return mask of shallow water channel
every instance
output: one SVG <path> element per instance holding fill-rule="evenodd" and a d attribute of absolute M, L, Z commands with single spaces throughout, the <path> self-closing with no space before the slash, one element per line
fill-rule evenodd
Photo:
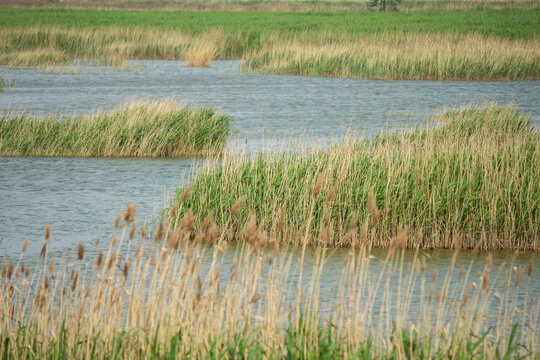
<path fill-rule="evenodd" d="M 382 81 L 246 74 L 239 71 L 240 62 L 228 61 L 214 62 L 210 68 L 189 68 L 179 61 L 130 61 L 126 69 L 78 65 L 45 69 L 0 69 L 6 87 L 0 94 L 0 113 L 20 108 L 29 113 L 46 114 L 81 114 L 100 108 L 109 109 L 129 99 L 173 97 L 194 106 L 211 105 L 230 115 L 237 136 L 228 146 L 233 152 L 239 143 L 249 151 L 265 149 L 274 144 L 284 146 L 289 143 L 323 144 L 344 136 L 352 127 L 361 134 L 372 135 L 389 128 L 409 128 L 422 123 L 422 118 L 444 108 L 452 108 L 471 103 L 478 104 L 488 101 L 517 105 L 520 109 L 531 113 L 533 127 L 540 125 L 540 81 L 524 82 L 446 82 L 424 81 Z M 69 158 L 18 158 L 0 157 L 0 257 L 18 257 L 24 238 L 30 238 L 27 260 L 37 256 L 43 244 L 44 225 L 50 223 L 51 231 L 50 253 L 56 255 L 76 247 L 80 241 L 90 245 L 99 236 L 105 241 L 110 237 L 116 213 L 129 201 L 138 203 L 138 220 L 150 222 L 159 213 L 176 187 L 185 185 L 204 160 L 192 159 L 91 159 Z M 339 279 L 346 250 L 334 250 L 322 276 L 322 293 L 330 294 L 330 289 Z M 451 251 L 429 252 L 429 268 L 444 275 L 451 255 Z M 540 295 L 539 265 L 535 265 L 530 290 L 535 299 Z M 497 251 L 494 255 L 494 266 L 511 260 L 509 254 Z M 521 254 L 514 260 L 517 264 L 526 265 L 532 254 Z M 459 254 L 458 262 L 468 263 L 471 253 Z M 481 272 L 484 266 L 482 261 L 474 266 L 473 273 Z M 87 251 L 95 253 L 96 249 L 89 245 Z M 405 257 L 405 262 L 413 258 L 412 253 Z M 309 267 L 309 259 L 304 266 Z"/>

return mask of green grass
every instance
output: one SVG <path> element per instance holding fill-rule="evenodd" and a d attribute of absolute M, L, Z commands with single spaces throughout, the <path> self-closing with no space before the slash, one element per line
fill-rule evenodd
<path fill-rule="evenodd" d="M 441 248 L 522 249 L 538 250 L 540 246 L 540 169 L 540 132 L 529 129 L 527 116 L 518 114 L 515 108 L 490 105 L 484 108 L 467 108 L 434 116 L 431 120 L 447 122 L 444 127 L 427 130 L 420 128 L 413 132 L 397 135 L 380 134 L 375 140 L 353 138 L 324 150 L 280 155 L 260 155 L 252 159 L 228 156 L 217 169 L 210 168 L 197 176 L 190 187 L 194 197 L 184 202 L 184 190 L 178 190 L 174 208 L 181 209 L 173 219 L 173 224 L 178 224 L 185 213 L 191 211 L 201 219 L 211 212 L 220 226 L 230 229 L 232 241 L 241 241 L 245 226 L 257 224 L 283 243 L 307 243 L 325 246 L 354 246 L 358 239 L 370 242 L 373 246 L 388 247 L 399 226 L 409 227 L 408 247 Z M 374 223 L 375 211 L 367 205 L 370 191 L 380 212 L 380 219 Z M 231 210 L 238 199 L 244 199 L 239 212 Z"/>
<path fill-rule="evenodd" d="M 225 115 L 216 114 L 212 109 L 190 110 L 176 104 L 171 100 L 156 102 L 132 102 L 109 113 L 97 112 L 83 117 L 67 118 L 49 117 L 41 119 L 21 114 L 8 114 L 0 119 L 0 156 L 70 156 L 93 157 L 167 157 L 216 155 L 220 153 L 225 143 L 229 128 L 229 118 Z"/>
<path fill-rule="evenodd" d="M 187 33 L 198 33 L 218 28 L 228 32 L 245 32 L 245 36 L 258 38 L 263 32 L 276 31 L 292 37 L 295 33 L 309 31 L 314 37 L 321 32 L 355 36 L 393 32 L 435 33 L 446 32 L 463 34 L 478 33 L 486 36 L 491 35 L 513 38 L 529 39 L 540 35 L 540 25 L 538 21 L 540 10 L 489 10 L 401 12 L 388 14 L 376 12 L 339 12 L 335 13 L 319 12 L 300 13 L 280 12 L 220 11 L 101 10 L 89 9 L 76 9 L 0 8 L 0 26 L 64 25 L 72 27 L 98 29 L 104 26 L 139 27 L 180 30 Z"/>
<path fill-rule="evenodd" d="M 443 335 L 437 342 L 435 337 L 420 336 L 416 329 L 395 329 L 394 344 L 388 350 L 377 347 L 371 338 L 353 347 L 337 333 L 335 325 L 327 324 L 320 320 L 312 321 L 318 324 L 315 328 L 309 324 L 309 319 L 301 317 L 298 325 L 289 324 L 287 328 L 283 329 L 284 337 L 283 342 L 270 348 L 259 342 L 264 335 L 260 328 L 252 332 L 238 332 L 232 336 L 224 334 L 212 334 L 207 341 L 207 345 L 191 346 L 183 341 L 181 333 L 166 335 L 157 331 L 151 335 L 138 330 L 122 331 L 110 337 L 102 337 L 98 333 L 87 336 L 77 336 L 69 335 L 70 330 L 62 326 L 59 333 L 44 346 L 43 335 L 39 333 L 35 327 L 22 327 L 13 335 L 0 336 L 3 346 L 0 346 L 2 359 L 83 359 L 90 355 L 92 359 L 257 359 L 265 358 L 276 359 L 348 359 L 352 358 L 369 359 L 426 359 L 441 360 L 450 358 L 460 360 L 488 358 L 492 354 L 486 349 L 499 347 L 499 359 L 528 358 L 533 356 L 534 352 L 516 340 L 515 336 L 519 323 L 514 325 L 506 343 L 500 344 L 491 344 L 486 338 L 489 333 L 476 334 L 460 339 L 449 348 L 440 344 L 446 343 Z"/>

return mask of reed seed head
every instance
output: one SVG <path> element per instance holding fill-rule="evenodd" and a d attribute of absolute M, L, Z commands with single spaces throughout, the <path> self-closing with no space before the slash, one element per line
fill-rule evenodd
<path fill-rule="evenodd" d="M 116 255 L 114 254 L 112 254 L 108 261 L 107 268 L 109 271 L 114 267 L 116 260 Z"/>
<path fill-rule="evenodd" d="M 244 226 L 240 232 L 240 237 L 245 241 L 250 244 L 254 242 L 256 240 L 256 236 L 257 228 L 256 218 L 254 214 L 251 214 L 248 219 Z"/>
<path fill-rule="evenodd" d="M 324 181 L 324 177 L 320 174 L 312 190 L 312 197 L 315 198 L 318 196 L 322 188 Z"/>
<path fill-rule="evenodd" d="M 119 227 L 122 216 L 122 214 L 123 213 L 119 212 L 116 217 L 114 225 L 114 228 L 117 229 Z"/>
<path fill-rule="evenodd" d="M 50 239 L 50 225 L 48 224 L 46 224 L 45 229 L 45 239 L 47 245 Z"/>
<path fill-rule="evenodd" d="M 22 254 L 24 254 L 27 250 L 28 245 L 29 241 L 29 240 L 30 239 L 26 238 L 23 244 L 22 250 Z"/>
<path fill-rule="evenodd" d="M 7 263 L 6 272 L 6 276 L 9 280 L 10 279 L 12 278 L 14 265 L 12 259 L 10 258 L 8 265 Z"/>
<path fill-rule="evenodd" d="M 71 291 L 74 292 L 77 286 L 78 279 L 79 275 L 79 271 L 78 270 L 74 277 L 71 285 Z"/>
<path fill-rule="evenodd" d="M 155 234 L 154 239 L 155 242 L 159 242 L 164 236 L 164 226 L 162 222 L 161 221 L 157 229 Z"/>
<path fill-rule="evenodd" d="M 213 215 L 213 211 L 211 210 L 205 217 L 201 225 L 201 231 L 206 231 L 212 220 Z"/>
<path fill-rule="evenodd" d="M 393 238 L 390 244 L 390 250 L 397 249 L 402 249 L 406 248 L 407 244 L 407 231 L 406 227 L 400 226 L 398 229 L 396 236 Z"/>
<path fill-rule="evenodd" d="M 46 255 L 47 247 L 47 243 L 46 241 L 42 248 L 40 252 L 39 258 L 41 258 L 45 256 Z"/>
<path fill-rule="evenodd" d="M 193 183 L 190 183 L 185 189 L 182 195 L 182 202 L 186 203 L 185 202 L 190 200 L 192 196 L 194 187 Z"/>
<path fill-rule="evenodd" d="M 122 272 L 124 278 L 124 282 L 126 280 L 128 275 L 129 269 L 129 264 L 127 263 L 125 263 L 123 267 Z"/>
<path fill-rule="evenodd" d="M 332 202 L 334 200 L 336 189 L 334 185 L 328 192 L 328 193 L 325 200 L 326 200 L 327 204 L 328 203 Z"/>
<path fill-rule="evenodd" d="M 245 195 L 244 195 L 237 199 L 237 200 L 233 205 L 230 212 L 233 217 L 237 216 L 237 215 L 242 204 L 246 197 Z"/>
<path fill-rule="evenodd" d="M 176 228 L 171 235 L 169 239 L 169 245 L 171 249 L 176 250 L 179 248 L 182 238 L 183 233 L 181 229 L 180 228 Z"/>
<path fill-rule="evenodd" d="M 83 243 L 81 242 L 78 244 L 77 255 L 78 260 L 82 260 L 84 257 L 85 248 Z"/>
<path fill-rule="evenodd" d="M 54 257 L 49 265 L 49 273 L 53 273 L 53 272 L 55 268 L 57 258 L 55 256 L 55 259 Z"/>
<path fill-rule="evenodd" d="M 103 251 L 100 249 L 96 262 L 96 264 L 99 270 L 102 267 L 103 263 Z"/>
<path fill-rule="evenodd" d="M 124 219 L 125 223 L 129 225 L 135 219 L 137 207 L 139 205 L 136 203 L 132 205 L 128 202 L 126 205 L 126 211 L 124 215 Z"/>
<path fill-rule="evenodd" d="M 213 243 L 216 241 L 219 236 L 220 231 L 219 227 L 216 223 L 212 223 L 208 231 L 209 242 Z"/>
<path fill-rule="evenodd" d="M 129 240 L 133 240 L 135 235 L 136 227 L 137 227 L 136 223 L 133 223 L 133 224 L 130 231 L 129 236 Z"/>

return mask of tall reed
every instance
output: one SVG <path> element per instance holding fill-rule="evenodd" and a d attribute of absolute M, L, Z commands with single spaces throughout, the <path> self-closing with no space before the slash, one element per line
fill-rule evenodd
<path fill-rule="evenodd" d="M 472 272 L 474 261 L 462 264 L 457 251 L 449 262 L 447 274 L 437 279 L 427 256 L 417 253 L 410 262 L 404 260 L 402 250 L 396 249 L 392 256 L 374 256 L 369 247 L 361 246 L 348 252 L 334 291 L 323 291 L 328 255 L 324 249 L 317 249 L 312 257 L 307 257 L 305 247 L 286 252 L 255 227 L 250 233 L 246 228 L 247 242 L 233 251 L 227 251 L 224 232 L 210 218 L 199 227 L 200 220 L 186 217 L 182 229 L 165 227 L 154 235 L 155 241 L 134 236 L 134 206 L 128 206 L 115 222 L 115 232 L 108 246 L 87 251 L 81 244 L 76 252 L 52 258 L 48 250 L 49 241 L 54 241 L 54 230 L 46 240 L 41 257 L 30 267 L 23 251 L 18 260 L 5 259 L 0 282 L 0 353 L 4 359 L 65 358 L 246 358 L 349 358 L 353 357 L 409 359 L 454 358 L 492 358 L 499 355 L 534 357 L 537 350 L 538 313 L 540 305 L 527 286 L 537 270 L 532 262 L 524 266 L 509 262 L 496 267 L 489 255 L 480 274 Z"/>
<path fill-rule="evenodd" d="M 220 154 L 224 146 L 230 125 L 228 116 L 215 113 L 212 109 L 190 110 L 170 99 L 158 101 L 137 100 L 127 103 L 110 112 L 97 111 L 82 117 L 48 117 L 43 119 L 16 113 L 7 114 L 0 118 L 0 156 L 69 156 L 92 157 L 158 157 L 207 156 Z"/>
<path fill-rule="evenodd" d="M 219 225 L 229 229 L 231 240 L 239 241 L 243 238 L 238 235 L 252 217 L 282 243 L 300 243 L 304 241 L 314 245 L 351 246 L 353 238 L 364 237 L 372 246 L 389 248 L 395 229 L 406 225 L 415 236 L 407 241 L 407 247 L 439 248 L 523 249 L 538 250 L 540 246 L 540 169 L 540 134 L 529 127 L 529 117 L 518 113 L 514 106 L 487 105 L 483 107 L 470 107 L 433 116 L 427 123 L 427 128 L 419 127 L 411 133 L 391 134 L 382 133 L 374 139 L 352 137 L 325 150 L 307 150 L 303 153 L 271 155 L 256 155 L 250 158 L 227 154 L 220 165 L 209 167 L 196 176 L 189 188 L 193 195 L 190 199 L 183 199 L 185 190 L 178 189 L 174 206 L 179 210 L 170 220 L 176 225 L 185 213 L 192 212 L 202 218 L 211 212 Z M 317 234 L 308 238 L 295 235 L 312 232 Z M 357 230 L 348 234 L 351 227 Z M 442 122 L 442 127 L 433 126 Z"/>
<path fill-rule="evenodd" d="M 537 38 L 530 40 L 510 40 L 473 34 L 464 35 L 450 34 L 441 34 L 401 33 L 397 32 L 352 38 L 348 36 L 324 36 L 308 38 L 276 39 L 273 45 L 267 45 L 247 54 L 243 67 L 244 71 L 272 74 L 283 74 L 353 78 L 387 79 L 442 80 L 528 80 L 540 78 L 540 42 Z"/>

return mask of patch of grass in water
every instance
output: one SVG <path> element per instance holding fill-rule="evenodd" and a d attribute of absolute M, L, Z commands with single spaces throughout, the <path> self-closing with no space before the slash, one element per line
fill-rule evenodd
<path fill-rule="evenodd" d="M 219 155 L 224 147 L 230 125 L 230 121 L 228 116 L 215 113 L 211 108 L 191 110 L 179 105 L 172 100 L 154 101 L 135 101 L 126 104 L 109 113 L 98 111 L 82 117 L 62 118 L 51 117 L 40 119 L 22 114 L 8 114 L 0 118 L 0 156 L 69 156 L 92 157 L 161 157 L 212 156 Z"/>
<path fill-rule="evenodd" d="M 377 247 L 390 247 L 398 228 L 407 226 L 410 236 L 406 246 L 410 248 L 462 248 L 539 250 L 540 246 L 540 170 L 540 133 L 528 127 L 529 117 L 519 114 L 513 106 L 488 105 L 446 112 L 430 120 L 447 122 L 443 127 L 430 129 L 419 128 L 412 133 L 396 134 L 381 134 L 373 140 L 353 137 L 328 149 L 281 155 L 260 155 L 247 159 L 233 155 L 225 156 L 221 166 L 201 172 L 187 188 L 194 197 L 184 201 L 186 189 L 178 190 L 174 206 L 180 209 L 171 222 L 177 225 L 185 214 L 191 212 L 202 219 L 211 212 L 221 227 L 229 228 L 231 241 L 241 241 L 245 226 L 260 227 L 284 244 L 305 242 L 317 246 L 354 246 L 360 239 Z"/>

